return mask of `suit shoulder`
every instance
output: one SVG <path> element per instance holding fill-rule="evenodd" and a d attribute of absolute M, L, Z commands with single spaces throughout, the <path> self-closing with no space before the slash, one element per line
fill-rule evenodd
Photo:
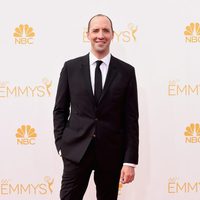
<path fill-rule="evenodd" d="M 135 68 L 131 65 L 128 63 L 113 56 L 112 57 L 117 64 L 118 62 L 117 66 L 120 70 L 125 71 L 128 73 L 130 72 L 134 72 L 135 70 Z"/>
<path fill-rule="evenodd" d="M 84 56 L 77 57 L 66 61 L 64 64 L 63 68 L 64 72 L 65 70 L 69 70 L 73 68 L 73 69 L 76 68 L 82 64 L 80 63 L 83 63 L 86 59 L 87 61 L 88 55 L 84 55 Z"/>
<path fill-rule="evenodd" d="M 64 63 L 66 63 L 70 65 L 73 64 L 80 63 L 85 59 L 86 59 L 88 55 L 84 55 L 84 56 L 77 57 L 69 60 Z"/>

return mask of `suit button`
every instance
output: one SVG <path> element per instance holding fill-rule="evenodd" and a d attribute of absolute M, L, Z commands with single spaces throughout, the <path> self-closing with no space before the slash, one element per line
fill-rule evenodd
<path fill-rule="evenodd" d="M 97 136 L 94 134 L 91 136 L 94 138 Z"/>
<path fill-rule="evenodd" d="M 98 121 L 98 118 L 95 118 L 95 121 Z"/>

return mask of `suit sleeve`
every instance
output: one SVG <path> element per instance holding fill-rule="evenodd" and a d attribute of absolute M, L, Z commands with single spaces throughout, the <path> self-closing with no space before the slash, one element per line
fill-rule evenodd
<path fill-rule="evenodd" d="M 138 164 L 138 157 L 139 137 L 139 129 L 138 120 L 139 116 L 138 107 L 138 103 L 137 86 L 135 72 L 134 67 L 132 71 L 131 69 L 131 77 L 128 86 L 126 94 L 125 105 L 125 122 L 126 138 L 125 155 L 124 159 L 124 163 L 129 163 Z"/>
<path fill-rule="evenodd" d="M 67 63 L 65 63 L 60 74 L 60 76 L 57 91 L 56 99 L 54 108 L 53 113 L 54 132 L 55 141 L 57 150 L 59 151 L 61 147 L 62 135 L 65 127 L 67 123 L 70 111 L 70 96 L 69 89 L 68 80 Z"/>

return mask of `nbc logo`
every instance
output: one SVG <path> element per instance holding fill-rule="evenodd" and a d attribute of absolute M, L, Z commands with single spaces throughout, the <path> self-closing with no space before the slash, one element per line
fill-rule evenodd
<path fill-rule="evenodd" d="M 191 43 L 195 43 L 200 42 L 200 24 L 198 23 L 190 23 L 190 25 L 186 26 L 186 28 L 184 32 L 185 37 L 185 41 Z"/>
<path fill-rule="evenodd" d="M 188 143 L 200 143 L 200 124 L 196 123 L 196 124 L 191 123 L 193 124 L 191 124 L 188 126 L 187 126 L 184 134 L 186 138 L 185 137 L 185 142 Z"/>
<path fill-rule="evenodd" d="M 34 34 L 33 28 L 26 24 L 25 25 L 21 24 L 18 26 L 20 27 L 16 27 L 15 29 L 15 33 L 14 31 L 13 35 L 15 38 L 15 44 L 23 44 L 21 45 L 28 44 L 33 44 L 33 37 L 35 37 L 35 32 Z"/>
<path fill-rule="evenodd" d="M 35 133 L 35 129 L 33 128 L 29 125 L 22 125 L 21 127 L 17 129 L 16 137 L 17 139 L 17 144 L 26 145 L 30 145 L 28 144 L 32 145 L 36 143 L 34 143 L 36 136 L 37 138 L 37 134 Z"/>

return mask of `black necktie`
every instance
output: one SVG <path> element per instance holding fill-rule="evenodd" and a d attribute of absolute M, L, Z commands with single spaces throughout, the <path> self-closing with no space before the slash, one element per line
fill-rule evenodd
<path fill-rule="evenodd" d="M 100 66 L 102 63 L 102 61 L 101 60 L 97 60 L 96 62 L 95 77 L 95 89 L 94 93 L 96 101 L 97 104 L 99 100 L 102 92 L 102 76 L 100 68 Z"/>

